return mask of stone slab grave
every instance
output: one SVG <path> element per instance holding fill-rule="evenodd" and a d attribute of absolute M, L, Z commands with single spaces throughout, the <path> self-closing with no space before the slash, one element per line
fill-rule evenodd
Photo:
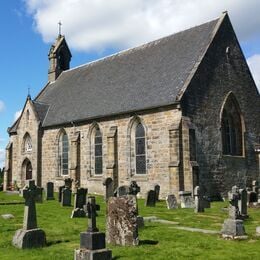
<path fill-rule="evenodd" d="M 39 192 L 39 188 L 35 184 L 35 180 L 30 180 L 27 186 L 24 187 L 23 192 L 23 196 L 25 200 L 24 218 L 23 223 L 23 228 L 16 231 L 16 232 L 13 238 L 12 244 L 16 247 L 24 249 L 28 248 L 32 248 L 43 247 L 46 243 L 46 239 L 45 232 L 41 229 L 37 227 L 37 223 L 36 206 L 35 200 Z"/>
<path fill-rule="evenodd" d="M 224 220 L 224 223 L 222 227 L 221 233 L 223 238 L 232 239 L 246 239 L 247 237 L 245 231 L 244 225 L 243 224 L 243 220 L 239 219 L 240 218 L 240 214 L 239 210 L 238 203 L 240 197 L 239 190 L 237 186 L 232 186 L 232 191 L 228 193 L 230 206 L 229 204 L 229 218 Z"/>
<path fill-rule="evenodd" d="M 244 219 L 249 217 L 247 211 L 247 190 L 245 189 L 239 189 L 239 197 L 238 204 L 239 216 L 240 214 L 239 218 Z"/>
<path fill-rule="evenodd" d="M 177 209 L 178 207 L 178 205 L 176 197 L 174 194 L 170 194 L 166 196 L 166 200 L 167 208 L 170 209 Z"/>
<path fill-rule="evenodd" d="M 128 195 L 124 196 L 118 197 L 113 197 L 109 198 L 107 206 L 106 232 L 107 242 L 116 245 L 129 246 L 133 245 L 135 246 L 139 244 L 137 218 L 138 213 L 136 196 L 132 195 Z"/>
<path fill-rule="evenodd" d="M 103 184 L 105 188 L 104 200 L 107 201 L 108 201 L 109 198 L 114 196 L 114 186 L 113 179 L 109 177 L 107 178 L 103 181 Z"/>
<path fill-rule="evenodd" d="M 194 199 L 192 197 L 192 192 L 188 191 L 180 191 L 179 194 L 181 204 L 181 208 L 193 208 L 195 207 L 194 203 Z"/>
<path fill-rule="evenodd" d="M 1 216 L 2 218 L 7 220 L 8 219 L 12 219 L 15 217 L 11 214 L 2 214 Z"/>
<path fill-rule="evenodd" d="M 155 207 L 156 203 L 156 194 L 154 190 L 149 190 L 146 195 L 145 202 L 145 206 L 151 207 Z"/>
<path fill-rule="evenodd" d="M 121 186 L 119 186 L 116 191 L 115 194 L 117 197 L 124 196 L 129 194 L 129 186 L 125 185 Z"/>
<path fill-rule="evenodd" d="M 46 187 L 46 200 L 52 200 L 56 199 L 54 197 L 54 183 L 52 182 L 47 182 Z"/>
<path fill-rule="evenodd" d="M 88 190 L 87 188 L 76 188 L 76 190 L 74 198 L 74 208 L 71 215 L 71 218 L 82 217 L 86 217 L 86 213 L 84 209 L 84 206 L 86 203 L 87 196 Z"/>
<path fill-rule="evenodd" d="M 199 185 L 198 187 L 197 185 L 194 189 L 194 199 L 195 205 L 194 212 L 197 213 L 204 212 L 203 197 L 201 193 Z"/>
<path fill-rule="evenodd" d="M 96 225 L 96 210 L 95 197 L 91 196 L 89 197 L 88 198 L 87 208 L 88 222 L 88 226 L 87 231 L 83 232 L 80 233 L 80 249 L 76 249 L 74 255 L 74 260 L 111 260 L 112 258 L 112 251 L 108 249 L 106 249 L 105 238 L 105 233 L 99 232 L 99 231 Z"/>
<path fill-rule="evenodd" d="M 74 181 L 70 178 L 66 178 L 64 181 L 64 185 L 59 187 L 58 192 L 59 192 L 58 195 L 58 201 L 62 203 L 63 190 L 66 188 L 68 188 L 70 191 L 72 187 L 72 182 Z"/>

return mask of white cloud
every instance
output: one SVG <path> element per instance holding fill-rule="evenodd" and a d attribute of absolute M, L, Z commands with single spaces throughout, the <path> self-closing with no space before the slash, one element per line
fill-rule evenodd
<path fill-rule="evenodd" d="M 5 108 L 5 106 L 4 102 L 0 100 L 0 112 L 3 112 Z"/>
<path fill-rule="evenodd" d="M 53 42 L 58 32 L 58 21 L 61 20 L 64 25 L 61 32 L 66 35 L 67 40 L 72 48 L 83 51 L 100 50 L 109 47 L 114 47 L 123 48 L 135 46 L 140 44 L 181 30 L 212 19 L 220 16 L 222 11 L 228 10 L 233 24 L 238 34 L 240 40 L 245 40 L 260 34 L 260 15 L 258 15 L 260 8 L 260 0 L 254 0 L 247 1 L 243 0 L 220 0 L 216 1 L 208 0 L 185 0 L 187 1 L 176 0 L 104 0 L 24 0 L 29 12 L 34 17 L 35 28 L 42 36 L 45 42 Z"/>
<path fill-rule="evenodd" d="M 5 155 L 5 150 L 1 148 L 0 149 L 0 168 L 3 168 L 4 167 Z"/>
<path fill-rule="evenodd" d="M 18 110 L 20 111 L 16 111 L 14 115 L 14 121 L 16 121 L 20 116 L 22 112 L 22 110 Z"/>
<path fill-rule="evenodd" d="M 260 94 L 260 54 L 255 54 L 257 55 L 254 55 L 247 59 L 247 61 L 248 63 L 253 76 L 256 84 L 258 88 Z"/>

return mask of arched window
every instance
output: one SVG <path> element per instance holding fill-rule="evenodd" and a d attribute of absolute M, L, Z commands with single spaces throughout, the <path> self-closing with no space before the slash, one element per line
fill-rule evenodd
<path fill-rule="evenodd" d="M 146 174 L 146 155 L 145 142 L 146 144 L 145 135 L 145 131 L 143 125 L 139 122 L 136 127 L 135 132 L 135 154 L 136 170 L 136 174 Z"/>
<path fill-rule="evenodd" d="M 221 128 L 222 134 L 222 146 L 223 154 L 226 155 L 233 155 L 240 156 L 243 154 L 242 149 L 243 145 L 242 144 L 243 137 L 242 139 L 242 124 L 239 106 L 233 94 L 230 94 L 228 98 L 227 99 L 222 112 Z"/>
<path fill-rule="evenodd" d="M 102 139 L 102 135 L 100 129 L 97 127 L 95 130 L 94 146 L 94 150 L 95 166 L 95 174 L 98 175 L 102 174 L 103 172 L 103 165 L 102 144 L 103 146 Z"/>
<path fill-rule="evenodd" d="M 31 152 L 32 150 L 32 141 L 30 136 L 27 132 L 24 137 L 24 144 L 23 151 L 26 152 Z"/>
<path fill-rule="evenodd" d="M 59 175 L 68 175 L 68 156 L 69 148 L 68 137 L 66 133 L 64 132 L 63 131 L 60 135 L 59 140 Z"/>

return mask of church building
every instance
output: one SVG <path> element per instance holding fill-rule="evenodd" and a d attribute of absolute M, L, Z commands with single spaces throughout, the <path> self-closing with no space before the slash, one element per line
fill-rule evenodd
<path fill-rule="evenodd" d="M 104 194 L 103 182 L 108 178 L 113 179 L 113 188 L 136 181 L 141 188 L 141 197 L 156 184 L 160 185 L 162 199 L 168 194 L 178 195 L 178 191 L 191 191 L 199 184 L 204 193 L 213 198 L 225 196 L 232 186 L 248 184 L 259 176 L 259 160 L 255 148 L 259 144 L 260 128 L 260 97 L 227 13 L 223 13 L 219 18 L 192 28 L 98 60 L 70 69 L 71 53 L 63 35 L 58 36 L 48 55 L 49 60 L 48 83 L 33 100 L 29 95 L 25 102 L 21 116 L 8 130 L 10 138 L 6 151 L 4 190 L 23 186 L 28 179 L 35 179 L 38 186 L 46 187 L 46 182 L 53 182 L 56 190 L 63 185 L 65 178 L 71 178 L 82 187 L 87 187 L 90 193 Z"/>

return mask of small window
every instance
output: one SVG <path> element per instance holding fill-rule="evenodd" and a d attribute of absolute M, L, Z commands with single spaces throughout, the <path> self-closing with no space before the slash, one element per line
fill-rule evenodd
<path fill-rule="evenodd" d="M 31 138 L 29 134 L 26 134 L 24 138 L 24 152 L 31 152 L 32 150 L 32 142 Z"/>
<path fill-rule="evenodd" d="M 135 148 L 136 166 L 136 174 L 146 174 L 146 156 L 145 141 L 146 143 L 145 136 L 145 131 L 143 125 L 140 123 L 138 123 L 137 127 L 136 125 L 135 138 Z"/>
<path fill-rule="evenodd" d="M 196 159 L 196 142 L 195 129 L 189 129 L 189 141 L 190 157 L 190 161 L 196 161 L 197 157 Z"/>
<path fill-rule="evenodd" d="M 99 128 L 97 128 L 95 132 L 94 147 L 95 166 L 95 174 L 97 175 L 101 175 L 103 172 L 103 164 L 102 147 L 102 136 L 101 132 Z"/>

